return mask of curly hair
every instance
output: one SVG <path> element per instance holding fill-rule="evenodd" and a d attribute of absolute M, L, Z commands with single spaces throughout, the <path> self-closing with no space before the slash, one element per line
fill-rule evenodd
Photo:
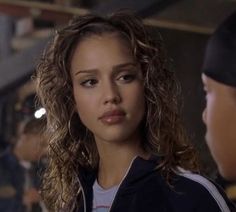
<path fill-rule="evenodd" d="M 155 40 L 149 31 L 138 17 L 128 12 L 121 11 L 106 17 L 102 17 L 94 15 L 87 15 L 74 18 L 68 25 L 56 32 L 54 38 L 45 51 L 38 65 L 36 74 L 37 84 L 37 93 L 42 104 L 45 108 L 47 112 L 48 133 L 50 134 L 49 163 L 47 170 L 44 175 L 44 181 L 42 191 L 42 195 L 49 209 L 56 211 L 68 204 L 81 191 L 77 178 L 79 167 L 84 167 L 90 169 L 94 169 L 98 166 L 99 157 L 93 136 L 86 127 L 82 124 L 78 115 L 75 111 L 75 101 L 73 97 L 72 81 L 70 75 L 70 68 L 71 58 L 78 43 L 83 39 L 93 35 L 100 35 L 110 33 L 116 33 L 130 43 L 132 51 L 134 57 L 139 63 L 144 76 L 144 86 L 146 110 L 143 125 L 143 135 L 145 139 L 143 146 L 149 153 L 160 156 L 161 162 L 157 168 L 161 170 L 166 179 L 170 179 L 171 173 L 176 172 L 178 166 L 194 171 L 198 171 L 196 155 L 192 147 L 188 142 L 186 134 L 179 118 L 178 97 L 180 93 L 178 85 L 175 78 L 174 72 L 168 68 L 168 61 L 163 46 L 163 42 L 160 36 Z"/>

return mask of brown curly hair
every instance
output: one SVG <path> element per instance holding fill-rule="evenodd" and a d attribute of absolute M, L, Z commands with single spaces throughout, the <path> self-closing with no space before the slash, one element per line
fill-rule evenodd
<path fill-rule="evenodd" d="M 47 206 L 53 211 L 57 211 L 66 205 L 81 191 L 77 179 L 79 166 L 91 169 L 95 169 L 98 163 L 99 157 L 93 136 L 81 122 L 75 110 L 75 101 L 73 97 L 72 82 L 70 75 L 70 68 L 71 58 L 77 45 L 82 39 L 92 35 L 101 35 L 105 33 L 117 33 L 130 43 L 134 57 L 139 63 L 144 76 L 145 98 L 146 110 L 143 125 L 145 141 L 143 147 L 147 151 L 152 154 L 161 156 L 161 162 L 158 167 L 166 178 L 168 180 L 172 173 L 176 171 L 178 166 L 194 171 L 198 170 L 195 153 L 191 145 L 188 144 L 186 135 L 179 118 L 178 103 L 179 87 L 175 79 L 174 72 L 168 68 L 168 62 L 160 36 L 156 39 L 153 39 L 149 31 L 138 17 L 128 12 L 121 11 L 113 14 L 107 17 L 102 17 L 94 15 L 87 15 L 74 18 L 67 26 L 56 32 L 54 39 L 47 48 L 42 57 L 37 69 L 36 77 L 37 81 L 37 92 L 41 102 L 47 111 L 47 115 L 48 133 L 50 134 L 49 163 L 48 167 L 44 175 L 44 180 L 42 194 Z"/>

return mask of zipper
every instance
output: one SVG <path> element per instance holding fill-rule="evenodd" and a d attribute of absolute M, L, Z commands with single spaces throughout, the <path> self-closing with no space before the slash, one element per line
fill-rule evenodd
<path fill-rule="evenodd" d="M 117 197 L 117 195 L 119 191 L 119 189 L 121 185 L 127 176 L 131 168 L 131 165 L 132 167 L 134 160 L 139 156 L 135 156 L 132 160 L 124 176 L 118 186 L 117 191 L 111 203 L 111 205 L 108 211 L 109 212 L 111 212 L 112 207 L 116 197 Z"/>
<path fill-rule="evenodd" d="M 82 194 L 84 206 L 84 212 L 86 212 L 86 202 L 84 190 L 82 186 L 81 187 Z"/>

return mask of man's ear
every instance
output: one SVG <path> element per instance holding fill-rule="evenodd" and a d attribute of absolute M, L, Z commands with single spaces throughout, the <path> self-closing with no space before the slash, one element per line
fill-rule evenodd
<path fill-rule="evenodd" d="M 233 94 L 236 102 L 236 88 L 234 88 L 233 90 Z"/>
<path fill-rule="evenodd" d="M 230 90 L 229 91 L 232 95 L 232 97 L 235 101 L 235 108 L 236 106 L 236 87 L 231 87 L 229 88 Z M 235 109 L 236 111 L 236 108 Z"/>

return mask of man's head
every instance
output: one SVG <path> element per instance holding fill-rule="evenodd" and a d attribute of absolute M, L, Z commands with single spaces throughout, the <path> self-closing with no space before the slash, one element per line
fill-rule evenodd
<path fill-rule="evenodd" d="M 203 120 L 207 127 L 206 138 L 207 143 L 220 171 L 221 175 L 227 179 L 232 180 L 236 180 L 236 105 L 236 11 L 231 16 L 226 19 L 216 30 L 209 40 L 207 46 L 204 61 L 202 78 L 206 95 L 206 107 L 203 113 Z"/>
<path fill-rule="evenodd" d="M 39 160 L 41 156 L 45 154 L 47 146 L 47 141 L 45 136 L 43 133 L 43 129 L 46 125 L 46 119 L 32 119 L 25 123 L 25 124 L 19 136 L 19 138 L 15 147 L 15 151 L 17 155 L 20 160 L 31 161 L 31 162 Z"/>

